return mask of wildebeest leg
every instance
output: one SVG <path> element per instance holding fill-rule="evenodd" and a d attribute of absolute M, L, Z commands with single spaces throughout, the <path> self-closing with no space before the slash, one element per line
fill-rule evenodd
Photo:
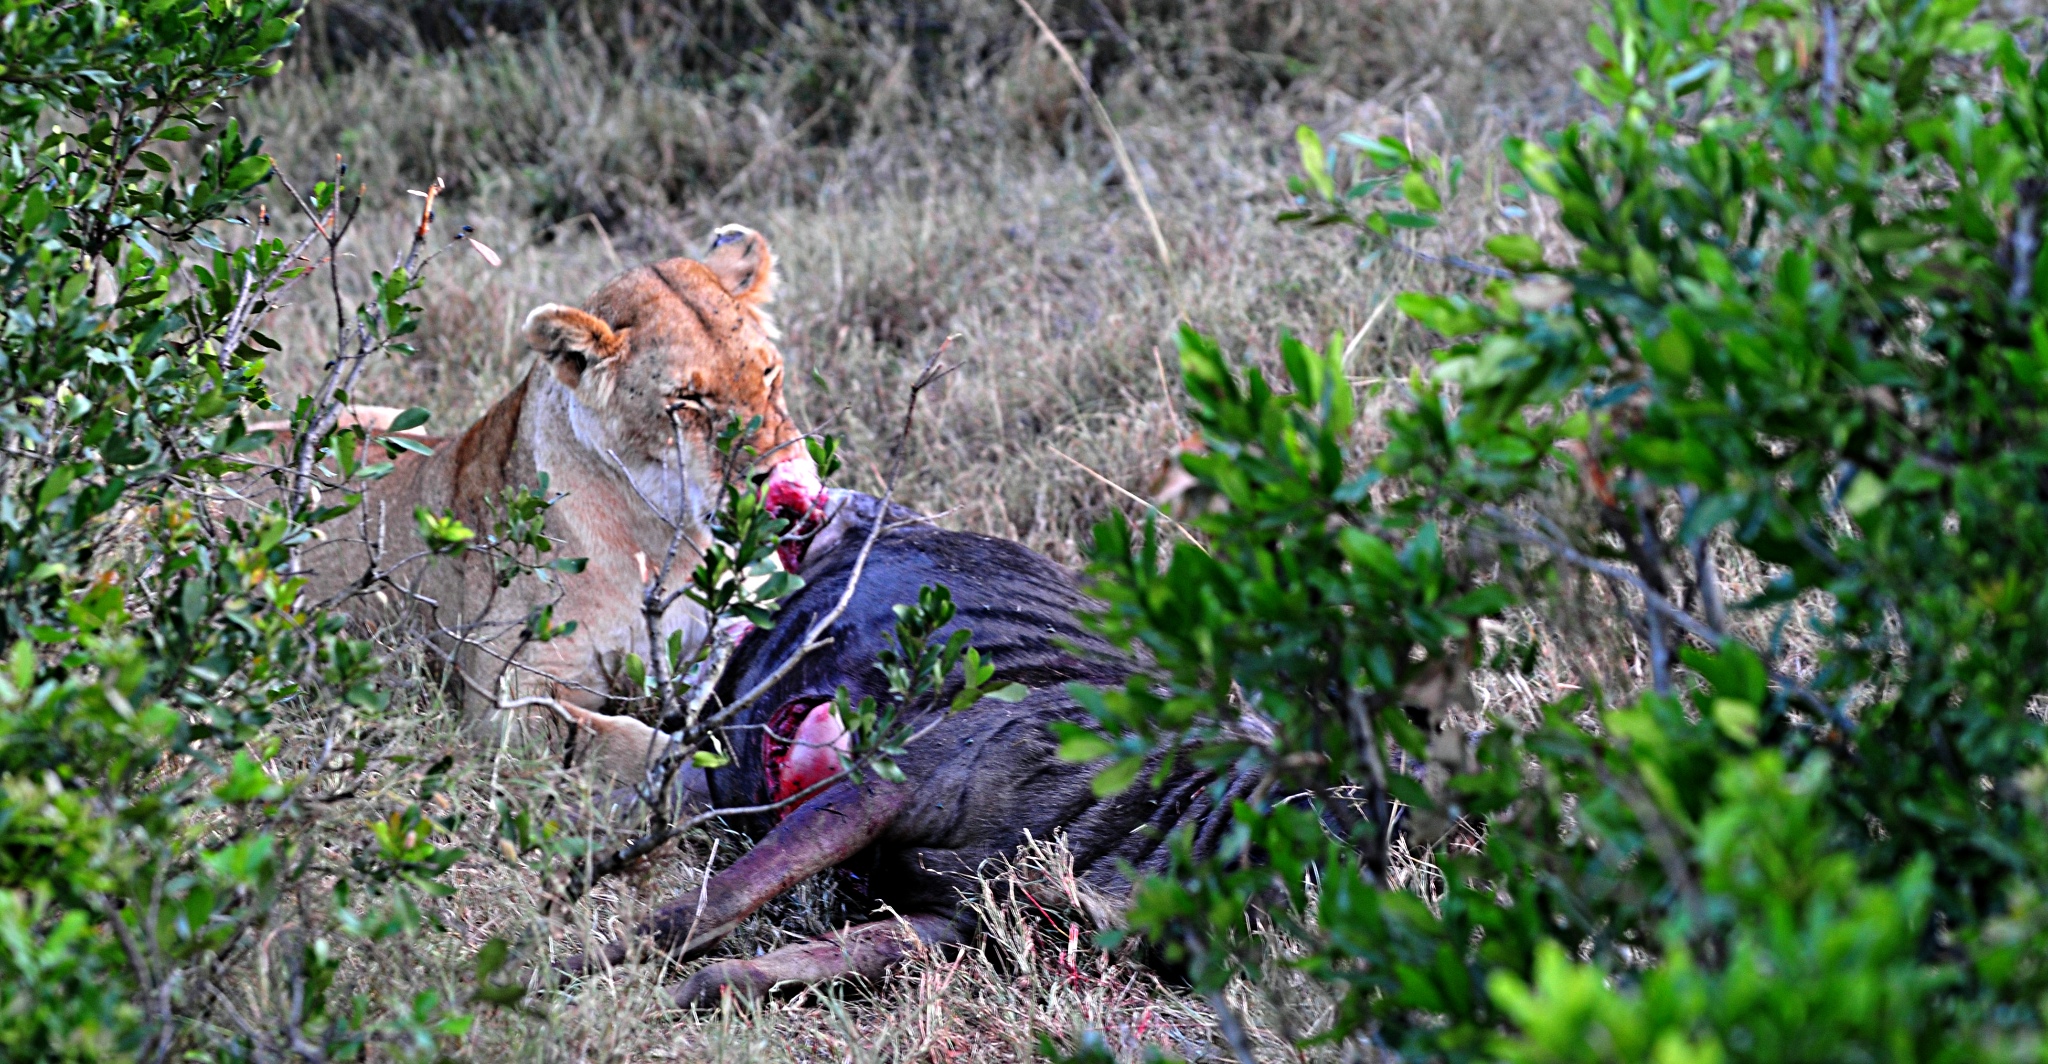
<path fill-rule="evenodd" d="M 839 783 L 798 808 L 733 865 L 713 876 L 701 893 L 695 892 L 664 908 L 637 930 L 640 935 L 652 937 L 660 948 L 687 957 L 700 952 L 732 930 L 745 917 L 810 876 L 845 861 L 881 836 L 912 796 L 907 787 L 870 782 L 865 785 Z M 629 942 L 614 942 L 599 954 L 605 963 L 619 964 L 628 956 Z M 572 975 L 596 966 L 596 959 L 586 955 L 570 959 L 561 966 Z"/>
<path fill-rule="evenodd" d="M 956 918 L 920 913 L 850 927 L 813 942 L 783 948 L 757 958 L 719 961 L 696 972 L 672 997 L 679 1007 L 714 1003 L 723 989 L 729 988 L 737 998 L 759 998 L 780 984 L 808 985 L 853 975 L 871 980 L 918 949 L 962 942 L 966 938 Z"/>

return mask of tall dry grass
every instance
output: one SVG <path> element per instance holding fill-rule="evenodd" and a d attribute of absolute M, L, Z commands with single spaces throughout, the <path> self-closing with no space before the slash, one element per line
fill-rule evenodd
<path fill-rule="evenodd" d="M 1568 0 L 1108 0 L 1039 5 L 1080 56 L 1129 147 L 1172 256 L 1168 269 L 1078 90 L 1010 0 L 855 5 L 856 18 L 808 4 L 748 4 L 773 25 L 716 23 L 743 6 L 499 8 L 504 34 L 469 7 L 342 6 L 318 0 L 308 8 L 315 49 L 238 108 L 291 174 L 312 180 L 342 151 L 369 201 L 362 254 L 382 253 L 409 235 L 408 189 L 446 178 L 442 225 L 470 224 L 503 265 L 455 250 L 434 265 L 416 356 L 369 367 L 357 401 L 429 407 L 441 432 L 463 428 L 527 370 L 516 326 L 535 304 L 578 301 L 625 265 L 698 250 L 715 224 L 742 221 L 769 236 L 785 274 L 779 316 L 798 420 L 846 441 L 849 485 L 873 488 L 880 444 L 895 432 L 907 379 L 949 335 L 964 365 L 921 405 L 905 500 L 957 527 L 1013 538 L 1070 563 L 1095 522 L 1144 488 L 1183 431 L 1173 383 L 1173 329 L 1185 320 L 1270 370 L 1280 334 L 1343 335 L 1367 411 L 1391 402 L 1430 344 L 1387 306 L 1394 292 L 1471 283 L 1413 258 L 1362 258 L 1343 238 L 1278 229 L 1295 124 L 1401 135 L 1468 158 L 1469 186 L 1433 247 L 1464 250 L 1517 223 L 1500 213 L 1498 138 L 1551 126 L 1576 106 L 1565 74 L 1579 59 L 1583 11 Z M 1129 959 L 1092 950 L 1076 903 L 1057 890 L 1057 857 L 1042 857 L 1026 888 L 992 871 L 980 945 L 908 965 L 882 988 L 825 988 L 761 1008 L 690 1017 L 666 1008 L 661 988 L 681 975 L 651 964 L 555 990 L 542 979 L 522 1009 L 491 1011 L 471 1041 L 479 1059 L 858 1061 L 1028 1060 L 1039 1031 L 1103 1030 L 1121 1058 L 1153 1045 L 1198 1060 L 1225 1056 L 1207 1008 Z M 637 913 L 691 891 L 745 841 L 706 834 L 544 918 L 545 883 L 522 865 L 495 860 L 494 802 L 506 797 L 591 820 L 597 799 L 528 750 L 471 750 L 455 794 L 467 850 L 433 933 L 397 951 L 357 959 L 346 979 L 458 992 L 467 960 L 490 935 L 537 927 L 558 950 L 628 927 Z M 1535 674 L 1481 679 L 1489 709 L 1511 713 L 1631 666 L 1627 634 L 1601 630 L 1548 648 Z M 1357 1047 L 1282 1048 L 1286 1032 L 1310 1030 L 1327 1003 L 1286 985 L 1234 989 L 1268 1059 L 1354 1059 Z M 745 955 L 864 916 L 820 880 L 750 922 L 725 948 Z M 272 330 L 286 349 L 269 367 L 281 395 L 304 391 L 328 355 L 332 308 L 304 294 Z M 436 53 L 448 10 L 484 27 L 470 48 Z M 417 741 L 424 752 L 457 745 L 424 694 Z M 335 24 L 387 26 L 374 48 L 335 38 Z"/>

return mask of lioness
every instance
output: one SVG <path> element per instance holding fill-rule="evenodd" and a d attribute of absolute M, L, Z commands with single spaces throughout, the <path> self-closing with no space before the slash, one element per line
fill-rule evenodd
<path fill-rule="evenodd" d="M 598 712 L 618 691 L 613 682 L 624 652 L 651 656 L 641 594 L 681 533 L 671 588 L 683 582 L 709 538 L 704 521 L 717 501 L 716 434 L 733 420 L 759 419 L 750 443 L 770 470 L 770 501 L 799 514 L 822 496 L 817 473 L 786 410 L 777 329 L 764 308 L 777 282 L 766 239 L 742 226 L 718 229 L 702 262 L 679 257 L 632 270 L 606 283 L 581 309 L 550 303 L 532 310 L 524 323 L 524 339 L 540 355 L 524 379 L 460 437 L 440 441 L 431 456 L 402 455 L 391 473 L 367 487 L 361 513 L 335 522 L 336 535 L 305 552 L 313 602 L 342 597 L 385 573 L 405 594 L 375 593 L 387 616 L 402 611 L 423 621 L 447 660 L 466 710 L 516 706 L 524 722 L 574 725 L 568 739 L 576 760 L 619 776 L 635 773 L 649 752 L 646 727 Z M 557 501 L 544 518 L 556 557 L 589 559 L 583 572 L 557 574 L 559 585 L 525 575 L 500 588 L 489 558 L 426 558 L 414 511 L 450 512 L 481 534 L 491 528 L 508 490 L 537 486 L 544 472 Z M 660 641 L 679 631 L 687 648 L 705 637 L 706 619 L 688 600 L 679 600 L 660 621 Z M 529 621 L 551 603 L 555 622 L 576 621 L 575 631 L 542 643 L 530 640 Z M 389 411 L 359 406 L 347 420 L 374 427 Z"/>

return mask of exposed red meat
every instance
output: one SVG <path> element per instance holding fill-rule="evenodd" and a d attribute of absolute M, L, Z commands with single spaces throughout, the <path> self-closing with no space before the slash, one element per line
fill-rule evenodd
<path fill-rule="evenodd" d="M 772 467 L 763 489 L 763 502 L 770 512 L 789 521 L 792 525 L 785 533 L 785 541 L 778 546 L 778 555 L 786 571 L 795 572 L 800 567 L 808 538 L 824 523 L 827 497 L 814 462 L 807 453 L 800 452 Z"/>
<path fill-rule="evenodd" d="M 762 736 L 763 768 L 771 801 L 781 801 L 808 789 L 838 772 L 841 767 L 840 756 L 850 750 L 850 738 L 831 701 L 814 704 L 799 700 L 783 705 L 771 717 Z"/>

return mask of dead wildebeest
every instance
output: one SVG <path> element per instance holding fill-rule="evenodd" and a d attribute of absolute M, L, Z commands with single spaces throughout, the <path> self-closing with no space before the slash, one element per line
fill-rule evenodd
<path fill-rule="evenodd" d="M 887 692 L 876 662 L 896 623 L 893 606 L 917 602 L 921 586 L 947 585 L 958 612 L 939 638 L 961 626 L 997 672 L 989 687 L 1015 681 L 1031 691 L 1015 704 L 985 701 L 946 717 L 950 691 L 910 726 L 932 725 L 897 761 L 904 783 L 839 781 L 773 820 L 753 850 L 641 926 L 638 937 L 675 956 L 697 956 L 769 901 L 813 874 L 837 867 L 854 894 L 898 914 L 760 957 L 716 962 L 697 972 L 674 996 L 684 1006 L 716 999 L 725 987 L 742 996 L 854 974 L 872 978 L 916 947 L 963 942 L 974 929 L 962 895 L 989 861 L 1009 855 L 1027 838 L 1065 834 L 1080 881 L 1108 893 L 1127 893 L 1123 867 L 1157 871 L 1167 862 L 1169 833 L 1190 827 L 1196 854 L 1211 853 L 1230 823 L 1230 806 L 1256 786 L 1255 775 L 1223 778 L 1180 761 L 1162 787 L 1134 786 L 1106 799 L 1090 790 L 1093 767 L 1061 760 L 1050 723 L 1089 720 L 1066 690 L 1066 684 L 1122 685 L 1136 665 L 1077 622 L 1076 611 L 1090 608 L 1072 573 L 1016 543 L 929 526 L 896 508 L 875 541 L 847 608 L 829 630 L 831 645 L 804 658 L 729 726 L 724 736 L 733 761 L 709 773 L 709 797 L 720 809 L 765 806 L 837 771 L 837 727 L 828 705 L 842 685 L 855 700 Z M 814 539 L 802 564 L 807 585 L 783 605 L 773 628 L 747 637 L 727 669 L 716 696 L 728 702 L 771 676 L 842 597 L 870 527 L 884 516 L 874 498 L 835 492 L 838 513 Z M 610 964 L 625 960 L 630 945 L 620 941 L 603 952 Z M 596 959 L 579 957 L 566 967 L 581 971 Z"/>

